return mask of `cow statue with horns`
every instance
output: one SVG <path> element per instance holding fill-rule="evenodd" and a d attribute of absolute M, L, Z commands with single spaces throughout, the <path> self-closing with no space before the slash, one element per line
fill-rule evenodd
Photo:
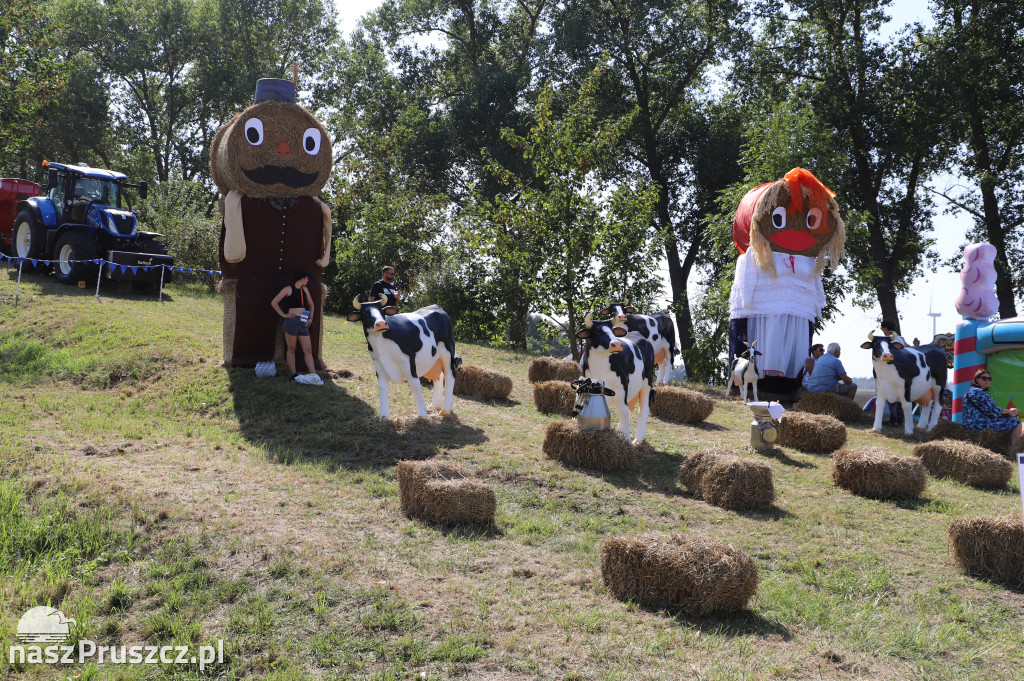
<path fill-rule="evenodd" d="M 576 338 L 586 341 L 582 368 L 584 377 L 603 382 L 614 394 L 614 404 L 619 418 L 618 429 L 629 440 L 631 408 L 639 406 L 639 413 L 634 443 L 644 441 L 648 416 L 656 394 L 653 388 L 655 377 L 655 357 L 653 345 L 638 332 L 632 332 L 621 326 L 615 326 L 611 320 L 593 321 L 593 313 L 588 313 L 584 321 L 585 327 L 578 332 Z"/>
<path fill-rule="evenodd" d="M 360 303 L 358 295 L 353 301 L 354 311 L 348 314 L 348 322 L 361 322 L 377 375 L 380 400 L 380 419 L 389 419 L 389 383 L 404 381 L 409 384 L 418 406 L 417 415 L 422 418 L 428 415 L 420 381 L 421 376 L 433 382 L 432 406 L 444 415 L 452 410 L 456 366 L 462 361 L 455 356 L 453 324 L 447 313 L 437 304 L 399 315 L 396 308 L 388 304 L 387 295 L 382 295 L 378 301 Z"/>
<path fill-rule="evenodd" d="M 637 314 L 635 308 L 630 306 L 628 300 L 621 302 L 611 302 L 607 300 L 600 314 L 611 318 L 613 326 L 624 327 L 627 331 L 639 333 L 652 345 L 657 372 L 656 384 L 668 385 L 675 357 L 680 354 L 676 339 L 675 327 L 670 314 L 658 313 L 650 316 Z"/>
<path fill-rule="evenodd" d="M 898 340 L 895 331 L 888 335 L 872 332 L 860 347 L 872 350 L 873 367 L 876 384 L 875 418 L 873 428 L 880 433 L 883 414 L 882 405 L 888 402 L 897 402 L 901 404 L 906 415 L 912 414 L 910 402 L 915 402 L 922 407 L 919 422 L 928 432 L 937 424 L 941 410 L 941 394 L 947 380 L 947 362 L 945 350 L 939 346 L 931 344 L 907 348 Z M 905 422 L 905 433 L 910 436 L 914 429 L 913 418 L 908 416 Z"/>

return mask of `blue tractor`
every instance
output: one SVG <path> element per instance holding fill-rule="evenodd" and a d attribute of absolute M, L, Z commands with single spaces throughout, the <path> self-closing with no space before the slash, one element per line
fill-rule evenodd
<path fill-rule="evenodd" d="M 147 183 L 129 184 L 124 174 L 81 165 L 70 165 L 44 162 L 48 177 L 46 195 L 23 199 L 18 203 L 13 232 L 12 255 L 29 259 L 55 261 L 54 274 L 58 281 L 69 284 L 96 279 L 99 265 L 91 261 L 99 259 L 106 261 L 103 274 L 107 278 L 128 280 L 148 286 L 160 281 L 162 265 L 170 267 L 173 263 L 157 233 L 139 231 L 137 215 L 122 207 L 123 189 L 137 188 L 142 199 L 147 197 Z M 166 269 L 164 283 L 170 280 L 171 269 Z"/>

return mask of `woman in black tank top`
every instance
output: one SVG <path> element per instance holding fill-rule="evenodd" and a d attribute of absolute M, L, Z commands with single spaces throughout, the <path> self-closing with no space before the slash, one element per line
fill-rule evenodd
<path fill-rule="evenodd" d="M 287 345 L 286 360 L 293 380 L 297 375 L 295 353 L 297 339 L 301 346 L 309 373 L 315 373 L 315 367 L 312 355 L 311 342 L 308 329 L 313 317 L 314 305 L 308 289 L 309 274 L 300 268 L 294 273 L 292 285 L 283 287 L 271 302 L 271 306 L 278 315 L 284 318 L 283 328 Z"/>

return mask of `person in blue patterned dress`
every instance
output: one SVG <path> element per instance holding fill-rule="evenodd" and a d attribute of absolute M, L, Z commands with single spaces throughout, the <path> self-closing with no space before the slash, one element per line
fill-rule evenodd
<path fill-rule="evenodd" d="M 981 369 L 976 373 L 963 402 L 963 424 L 966 429 L 973 430 L 991 429 L 1001 432 L 1013 431 L 1011 436 L 1015 452 L 1024 431 L 1024 423 L 1020 420 L 1021 414 L 1017 408 L 1013 407 L 1001 409 L 987 392 L 989 386 L 991 382 L 991 376 L 987 369 Z"/>

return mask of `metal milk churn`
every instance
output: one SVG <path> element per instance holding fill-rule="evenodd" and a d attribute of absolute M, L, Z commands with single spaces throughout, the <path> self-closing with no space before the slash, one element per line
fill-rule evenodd
<path fill-rule="evenodd" d="M 770 448 L 778 436 L 778 430 L 773 420 L 778 418 L 784 410 L 780 405 L 769 402 L 751 402 L 746 405 L 754 417 L 750 425 L 750 447 L 757 449 Z"/>
<path fill-rule="evenodd" d="M 588 378 L 581 378 L 571 383 L 577 394 L 573 412 L 577 419 L 579 430 L 605 430 L 611 427 L 611 416 L 605 397 L 615 395 L 614 391 L 604 387 L 603 381 L 594 381 Z"/>

